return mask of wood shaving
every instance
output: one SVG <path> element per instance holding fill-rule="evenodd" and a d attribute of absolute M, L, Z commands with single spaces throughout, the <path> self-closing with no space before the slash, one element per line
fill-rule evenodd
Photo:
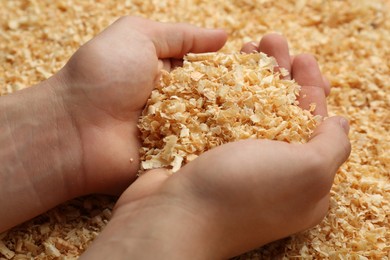
<path fill-rule="evenodd" d="M 293 143 L 301 143 L 306 142 L 321 119 L 300 108 L 296 99 L 301 88 L 292 80 L 285 80 L 280 72 L 274 72 L 277 64 L 273 57 L 267 57 L 265 53 L 237 54 L 205 53 L 203 54 L 188 54 L 184 59 L 183 66 L 175 69 L 170 73 L 163 71 L 160 82 L 153 91 L 138 124 L 143 142 L 143 146 L 141 150 L 142 170 L 164 167 L 170 167 L 174 173 L 183 165 L 202 153 L 217 146 L 230 142 L 249 138 L 278 140 Z"/>
<path fill-rule="evenodd" d="M 106 1 L 86 0 L 82 1 L 70 0 L 14 0 L 10 1 L 2 0 L 0 6 L 0 95 L 5 95 L 32 85 L 43 80 L 60 69 L 81 44 L 90 39 L 120 16 L 127 15 L 137 15 L 165 22 L 186 22 L 210 28 L 225 28 L 230 36 L 222 52 L 229 53 L 238 52 L 244 42 L 257 41 L 267 32 L 277 32 L 285 35 L 289 42 L 292 54 L 313 53 L 333 87 L 328 100 L 330 113 L 344 116 L 349 119 L 352 150 L 350 158 L 337 173 L 331 195 L 331 206 L 328 214 L 322 223 L 312 229 L 273 243 L 238 257 L 236 259 L 390 259 L 390 225 L 389 221 L 390 203 L 390 49 L 390 0 L 331 0 L 327 1 L 289 0 L 272 1 L 268 0 L 211 1 L 153 0 L 148 1 L 134 0 Z M 99 233 L 107 221 L 115 198 L 104 198 L 91 196 L 74 200 L 10 230 L 0 235 L 0 259 L 28 259 L 76 259 Z M 59 237 L 78 248 L 77 255 L 60 250 L 60 258 L 46 254 L 43 242 L 55 237 Z M 102 222 L 94 225 L 90 219 L 100 214 Z M 197 155 L 188 155 L 187 161 L 195 159 Z M 199 74 L 195 74 L 194 79 L 202 79 Z M 200 129 L 207 129 L 205 124 Z"/>

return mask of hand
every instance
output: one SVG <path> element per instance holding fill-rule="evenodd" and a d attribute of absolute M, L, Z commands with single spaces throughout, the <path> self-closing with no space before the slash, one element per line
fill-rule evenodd
<path fill-rule="evenodd" d="M 207 30 L 184 24 L 165 24 L 135 17 L 123 17 L 77 51 L 60 73 L 65 83 L 62 89 L 56 90 L 62 98 L 64 107 L 69 114 L 77 130 L 82 150 L 82 175 L 86 183 L 84 189 L 89 192 L 106 192 L 119 194 L 135 179 L 139 166 L 139 152 L 140 144 L 137 127 L 138 118 L 158 78 L 162 67 L 168 68 L 189 52 L 204 52 L 215 51 L 221 48 L 226 40 L 226 32 L 219 30 Z"/>
<path fill-rule="evenodd" d="M 128 257 L 147 259 L 163 256 L 168 259 L 215 259 L 228 258 L 311 227 L 319 223 L 328 211 L 329 193 L 337 169 L 347 158 L 350 152 L 350 144 L 347 136 L 349 123 L 341 117 L 334 117 L 326 120 L 319 126 L 307 144 L 290 144 L 282 142 L 265 140 L 246 140 L 222 145 L 203 154 L 170 177 L 164 169 L 150 171 L 142 176 L 126 190 L 116 205 L 116 210 L 109 224 L 86 253 L 85 257 L 98 258 L 113 257 L 117 259 Z M 281 36 L 269 35 L 263 38 L 259 46 L 259 50 L 275 56 L 279 64 L 288 70 L 306 93 L 306 98 L 300 97 L 302 107 L 315 101 L 317 108 L 314 113 L 326 115 L 325 95 L 329 92 L 329 87 L 321 74 L 315 59 L 309 55 L 299 55 L 291 59 L 286 42 Z M 246 44 L 243 50 L 249 50 Z"/>
<path fill-rule="evenodd" d="M 58 204 L 74 197 L 96 192 L 115 194 L 119 194 L 135 179 L 139 165 L 138 153 L 139 143 L 137 125 L 138 118 L 153 88 L 162 67 L 167 68 L 174 65 L 188 52 L 203 52 L 216 51 L 224 45 L 227 36 L 223 30 L 207 30 L 184 24 L 165 24 L 134 17 L 123 17 L 78 50 L 60 72 L 37 86 L 26 89 L 0 99 L 0 162 L 0 232 L 39 214 Z"/>

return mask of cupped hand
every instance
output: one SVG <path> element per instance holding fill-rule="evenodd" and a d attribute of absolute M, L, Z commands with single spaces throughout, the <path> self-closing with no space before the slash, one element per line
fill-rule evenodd
<path fill-rule="evenodd" d="M 93 192 L 120 193 L 135 179 L 139 166 L 139 148 L 140 144 L 137 128 L 138 118 L 158 78 L 161 67 L 168 67 L 189 52 L 206 52 L 215 51 L 222 47 L 226 40 L 226 33 L 221 30 L 208 30 L 185 24 L 175 24 L 161 23 L 141 18 L 127 16 L 118 20 L 96 37 L 88 42 L 77 51 L 57 76 L 65 83 L 62 87 L 58 87 L 54 90 L 63 102 L 63 106 L 69 115 L 77 132 L 79 146 L 82 159 L 80 171 L 75 172 L 83 184 L 79 192 L 86 193 Z"/>
<path fill-rule="evenodd" d="M 203 154 L 171 176 L 163 169 L 153 170 L 143 175 L 124 192 L 117 204 L 115 212 L 111 221 L 86 255 L 91 257 L 97 252 L 104 255 L 108 247 L 115 246 L 116 241 L 123 238 L 123 255 L 141 257 L 148 259 L 160 254 L 167 258 L 218 259 L 231 257 L 270 242 L 309 228 L 319 223 L 328 212 L 329 194 L 336 171 L 349 155 L 348 124 L 344 118 L 332 117 L 321 123 L 307 144 L 290 144 L 278 141 L 262 140 L 246 140 L 222 145 Z M 296 56 L 292 58 L 289 54 L 287 43 L 283 37 L 273 34 L 264 37 L 258 46 L 251 43 L 244 45 L 243 51 L 261 51 L 275 56 L 279 65 L 290 71 L 290 76 L 303 87 L 298 101 L 303 108 L 308 108 L 310 103 L 316 103 L 315 114 L 327 115 L 325 98 L 329 91 L 329 85 L 322 75 L 314 57 L 306 54 Z M 146 249 L 155 247 L 155 251 Z"/>
<path fill-rule="evenodd" d="M 185 183 L 184 187 L 195 195 L 198 205 L 209 211 L 206 215 L 210 221 L 217 223 L 216 241 L 220 241 L 218 249 L 223 257 L 230 257 L 314 226 L 324 218 L 328 210 L 329 202 L 329 194 L 336 171 L 348 157 L 351 149 L 348 137 L 348 123 L 344 118 L 334 117 L 325 120 L 316 130 L 307 144 L 289 144 L 284 142 L 264 140 L 247 140 L 223 145 L 206 153 L 182 169 L 181 173 L 167 181 L 165 189 L 170 190 L 179 185 L 173 182 Z M 298 99 L 302 109 L 309 109 L 311 103 L 316 104 L 315 115 L 327 116 L 326 98 L 330 90 L 329 84 L 322 74 L 314 57 L 308 53 L 290 57 L 287 42 L 281 35 L 269 34 L 262 39 L 256 51 L 261 51 L 273 56 L 277 59 L 279 66 L 288 70 L 292 78 L 302 87 Z M 248 44 L 243 47 L 244 52 Z"/>

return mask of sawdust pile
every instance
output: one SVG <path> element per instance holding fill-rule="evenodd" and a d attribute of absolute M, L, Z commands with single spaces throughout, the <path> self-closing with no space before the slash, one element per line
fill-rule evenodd
<path fill-rule="evenodd" d="M 351 130 L 352 153 L 349 160 L 338 172 L 331 193 L 331 206 L 328 215 L 321 224 L 310 230 L 271 244 L 236 258 L 245 259 L 267 259 L 290 258 L 319 259 L 390 259 L 390 225 L 389 221 L 390 203 L 390 58 L 390 0 L 347 0 L 343 1 L 271 0 L 204 1 L 198 0 L 153 0 L 149 1 L 135 0 L 102 1 L 96 0 L 79 1 L 75 0 L 18 0 L 8 1 L 2 0 L 0 6 L 0 94 L 5 95 L 43 80 L 60 69 L 77 48 L 120 16 L 129 14 L 138 15 L 162 21 L 185 22 L 212 28 L 225 28 L 229 34 L 229 41 L 222 51 L 228 53 L 237 52 L 243 43 L 250 40 L 259 40 L 266 32 L 278 31 L 287 37 L 293 54 L 305 52 L 313 53 L 318 60 L 322 70 L 332 83 L 333 89 L 328 99 L 330 112 L 344 116 L 350 120 Z M 105 225 L 115 199 L 107 198 L 88 197 L 75 200 L 60 206 L 41 216 L 0 235 L 0 258 L 11 259 L 73 259 L 82 253 Z M 88 204 L 91 199 L 95 201 L 92 208 Z"/>
<path fill-rule="evenodd" d="M 179 170 L 181 166 L 193 160 L 202 153 L 219 145 L 238 140 L 252 138 L 277 140 L 292 143 L 302 143 L 307 141 L 320 119 L 311 115 L 309 111 L 299 108 L 297 98 L 300 88 L 293 80 L 287 80 L 282 77 L 288 75 L 288 71 L 276 72 L 277 63 L 273 57 L 267 57 L 264 53 L 240 54 L 204 53 L 206 54 L 188 54 L 184 59 L 183 66 L 175 69 L 170 73 L 164 71 L 160 82 L 152 92 L 142 116 L 139 121 L 139 127 L 143 144 L 141 151 L 142 170 L 166 167 L 172 168 L 173 173 Z"/>

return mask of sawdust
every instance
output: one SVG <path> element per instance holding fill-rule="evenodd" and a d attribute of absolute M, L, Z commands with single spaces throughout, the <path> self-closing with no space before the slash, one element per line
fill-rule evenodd
<path fill-rule="evenodd" d="M 145 170 L 164 167 L 170 168 L 175 172 L 202 153 L 219 145 L 243 139 L 267 139 L 283 141 L 291 143 L 303 143 L 307 141 L 321 119 L 319 116 L 312 116 L 310 112 L 299 108 L 297 98 L 301 87 L 293 80 L 285 80 L 287 71 L 276 72 L 277 63 L 275 59 L 263 53 L 239 54 L 207 53 L 203 54 L 188 54 L 184 59 L 183 66 L 175 69 L 170 73 L 163 71 L 161 79 L 153 91 L 140 118 L 138 126 L 140 130 L 143 147 L 141 149 L 141 170 Z"/>
<path fill-rule="evenodd" d="M 38 0 L 0 1 L 0 95 L 8 94 L 41 81 L 58 71 L 77 48 L 115 20 L 118 16 L 131 14 L 143 16 L 161 21 L 188 22 L 201 26 L 223 28 L 228 31 L 230 39 L 223 51 L 229 53 L 238 51 L 242 43 L 249 40 L 259 40 L 266 32 L 277 31 L 288 37 L 293 54 L 308 52 L 315 54 L 325 74 L 330 80 L 333 87 L 329 100 L 330 113 L 348 117 L 351 124 L 352 153 L 349 160 L 338 172 L 332 192 L 330 211 L 324 221 L 313 229 L 238 257 L 242 259 L 308 258 L 314 259 L 390 259 L 390 243 L 389 221 L 390 203 L 390 137 L 389 133 L 390 113 L 390 21 L 389 16 L 390 4 L 388 0 L 372 0 L 320 1 L 293 0 L 270 1 L 266 0 L 216 1 L 156 1 L 127 0 L 120 1 L 64 0 L 60 1 Z M 100 231 L 107 221 L 115 199 L 106 197 L 103 201 L 93 196 L 72 201 L 0 235 L 0 258 L 11 259 L 73 259 L 83 252 Z M 83 205 L 91 200 L 96 201 L 92 209 Z"/>

